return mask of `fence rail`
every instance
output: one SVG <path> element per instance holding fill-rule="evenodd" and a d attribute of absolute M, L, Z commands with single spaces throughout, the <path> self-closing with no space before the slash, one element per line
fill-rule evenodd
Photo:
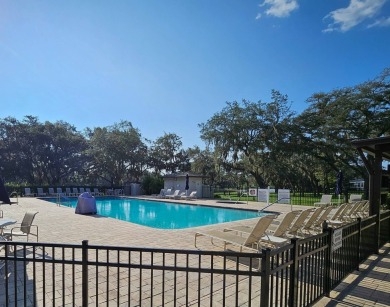
<path fill-rule="evenodd" d="M 85 241 L 80 244 L 65 244 L 14 242 L 2 242 L 5 247 L 0 255 L 0 261 L 4 264 L 0 273 L 0 306 L 66 306 L 111 306 L 115 305 L 144 306 L 240 306 L 310 306 L 325 295 L 372 253 L 377 252 L 379 247 L 390 240 L 390 210 L 379 215 L 358 220 L 342 227 L 342 246 L 336 249 L 333 244 L 333 229 L 327 227 L 322 234 L 303 239 L 292 239 L 290 244 L 278 249 L 265 249 L 260 253 L 214 252 L 210 251 L 163 249 L 154 249 L 90 245 Z"/>
<path fill-rule="evenodd" d="M 339 204 L 348 202 L 351 195 L 361 195 L 364 200 L 364 195 L 363 191 L 357 190 L 348 190 L 348 192 L 341 195 L 335 195 L 335 191 L 329 191 L 328 193 L 310 192 L 291 191 L 290 196 L 289 203 L 294 205 L 298 205 L 313 206 L 315 203 L 320 201 L 323 194 L 332 194 L 332 204 Z M 244 201 L 256 201 L 257 196 L 252 196 L 248 194 L 248 190 L 226 190 L 221 189 L 217 190 L 214 190 L 213 197 L 217 198 L 229 200 Z M 270 192 L 269 197 L 269 203 L 278 203 L 278 194 L 274 192 Z"/>

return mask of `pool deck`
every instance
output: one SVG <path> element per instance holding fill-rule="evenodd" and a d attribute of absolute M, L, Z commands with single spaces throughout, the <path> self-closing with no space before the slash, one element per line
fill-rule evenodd
<path fill-rule="evenodd" d="M 106 217 L 75 214 L 73 208 L 63 207 L 34 198 L 18 198 L 18 204 L 9 205 L 1 204 L 0 208 L 3 212 L 4 217 L 21 221 L 26 211 L 31 210 L 40 212 L 35 217 L 34 224 L 39 225 L 39 241 L 51 243 L 72 243 L 79 244 L 84 240 L 88 240 L 90 244 L 103 245 L 179 249 L 222 250 L 222 245 L 212 245 L 209 239 L 201 237 L 197 249 L 194 245 L 194 235 L 196 231 L 220 228 L 226 225 L 231 225 L 241 222 L 234 222 L 186 229 L 172 230 L 156 229 Z M 390 244 L 386 244 L 381 250 L 381 254 L 371 256 L 366 262 L 361 265 L 361 270 L 352 273 L 333 291 L 330 298 L 325 297 L 314 306 L 390 306 Z M 265 207 L 264 203 L 253 202 L 237 204 L 218 203 L 214 200 L 199 200 L 185 201 L 163 200 L 173 202 L 216 206 L 234 208 L 259 210 Z M 270 211 L 282 213 L 308 208 L 304 206 L 294 206 L 276 204 L 267 209 Z"/>

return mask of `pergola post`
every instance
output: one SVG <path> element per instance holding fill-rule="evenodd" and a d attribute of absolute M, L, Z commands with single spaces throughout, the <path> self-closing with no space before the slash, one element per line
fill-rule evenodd
<path fill-rule="evenodd" d="M 370 204 L 369 211 L 370 216 L 376 215 L 376 236 L 377 240 L 376 245 L 376 253 L 379 253 L 380 239 L 380 214 L 382 182 L 382 166 L 383 160 L 390 161 L 390 136 L 363 140 L 354 140 L 351 142 L 356 148 L 369 174 L 369 200 Z M 372 157 L 371 158 L 367 158 L 364 152 Z M 390 187 L 387 185 L 387 191 L 389 191 Z M 387 176 L 389 176 L 389 172 L 387 170 Z"/>
<path fill-rule="evenodd" d="M 382 155 L 380 151 L 376 151 L 373 163 L 373 175 L 369 175 L 369 188 L 370 194 L 369 192 L 370 210 L 370 215 L 374 215 L 379 214 L 380 210 L 381 198 L 382 173 Z"/>
<path fill-rule="evenodd" d="M 379 214 L 380 210 L 381 200 L 382 176 L 382 164 L 383 160 L 390 161 L 390 137 L 383 137 L 379 138 L 360 140 L 356 140 L 350 141 L 356 148 L 359 153 L 361 158 L 364 163 L 367 170 L 369 174 L 369 200 L 370 204 L 369 211 L 370 215 L 374 215 Z M 364 153 L 366 153 L 372 157 L 371 160 L 367 158 Z"/>

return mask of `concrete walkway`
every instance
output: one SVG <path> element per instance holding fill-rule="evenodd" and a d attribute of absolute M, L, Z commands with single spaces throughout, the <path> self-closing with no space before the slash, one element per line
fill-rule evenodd
<path fill-rule="evenodd" d="M 341 284 L 332 291 L 330 297 L 324 297 L 314 306 L 343 306 L 347 307 L 358 306 L 390 306 L 390 243 L 388 243 L 380 249 L 380 253 L 377 255 L 371 255 L 360 267 L 360 271 L 355 271 L 346 277 L 341 283 Z"/>

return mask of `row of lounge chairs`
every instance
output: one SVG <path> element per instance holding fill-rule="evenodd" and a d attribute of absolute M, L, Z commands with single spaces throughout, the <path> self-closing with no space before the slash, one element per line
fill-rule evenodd
<path fill-rule="evenodd" d="M 279 217 L 272 215 L 267 215 L 246 224 L 223 228 L 205 232 L 199 231 L 195 233 L 195 248 L 197 245 L 197 238 L 203 236 L 210 237 L 213 244 L 215 240 L 223 241 L 224 251 L 229 243 L 238 246 L 241 252 L 243 248 L 254 249 L 258 251 L 264 247 L 279 247 L 289 242 L 292 237 L 303 238 L 317 234 L 321 232 L 325 221 L 332 227 L 339 227 L 354 220 L 359 217 L 364 217 L 368 216 L 368 201 L 359 201 L 349 204 L 350 203 L 341 205 L 337 208 L 331 207 L 324 207 L 312 208 L 301 211 L 292 211 Z"/>
<path fill-rule="evenodd" d="M 161 188 L 160 194 L 154 196 L 158 198 L 173 199 L 180 200 L 178 199 L 191 200 L 196 199 L 196 197 L 197 191 L 193 191 L 188 194 L 188 191 L 184 191 L 178 190 L 172 191 L 172 189 L 166 189 L 168 190 L 162 189 Z"/>
<path fill-rule="evenodd" d="M 48 188 L 48 193 L 44 192 L 43 188 L 37 188 L 37 193 L 33 193 L 30 188 L 25 188 L 24 196 L 28 197 L 32 197 L 39 196 L 37 197 L 52 196 L 77 196 L 85 192 L 89 192 L 91 195 L 96 196 L 101 196 L 105 194 L 100 192 L 98 188 L 94 188 L 92 192 L 90 188 L 70 188 L 66 187 L 64 191 L 61 187 L 57 187 L 55 191 L 54 188 Z"/>
<path fill-rule="evenodd" d="M 314 206 L 331 206 L 333 205 L 332 200 L 332 195 L 328 194 L 323 194 L 319 202 L 316 202 L 315 201 Z M 348 201 L 349 203 L 353 203 L 357 201 L 361 201 L 362 199 L 362 195 L 360 194 L 351 194 Z"/>

